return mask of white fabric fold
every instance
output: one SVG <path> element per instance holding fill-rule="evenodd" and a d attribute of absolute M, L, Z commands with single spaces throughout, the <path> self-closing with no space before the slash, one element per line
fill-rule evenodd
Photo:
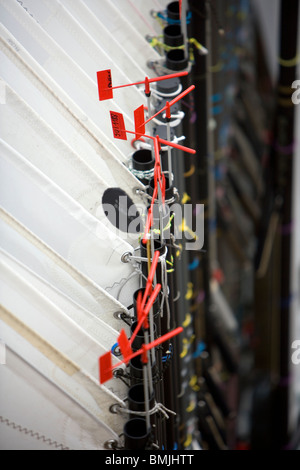
<path fill-rule="evenodd" d="M 11 88 L 6 86 L 6 103 L 0 117 L 0 125 L 5 141 L 1 140 L 0 145 L 1 154 L 10 155 L 10 159 L 18 159 L 18 154 L 24 157 L 67 193 L 104 224 L 108 229 L 113 231 L 126 241 L 132 242 L 137 247 L 139 234 L 130 234 L 116 229 L 110 222 L 104 212 L 102 204 L 102 196 L 109 187 L 107 183 L 99 176 L 45 123 Z M 18 129 L 23 130 L 21 134 Z M 143 206 L 139 205 L 141 211 Z"/>
<path fill-rule="evenodd" d="M 37 370 L 7 346 L 6 351 L 7 360 L 5 366 L 0 368 L 0 386 L 1 390 L 0 411 L 0 449 L 7 450 L 103 450 L 104 443 L 110 439 L 118 439 L 116 433 L 101 420 L 92 415 L 82 400 L 77 401 L 51 380 Z"/>
<path fill-rule="evenodd" d="M 65 259 L 15 219 L 7 212 L 0 208 L 0 233 L 1 247 L 10 255 L 48 283 L 60 292 L 71 299 L 85 309 L 89 311 L 116 330 L 120 329 L 120 320 L 116 319 L 114 315 L 115 312 L 122 312 L 128 314 L 127 309 L 123 305 L 97 284 L 78 270 Z"/>
<path fill-rule="evenodd" d="M 9 30 L 0 24 L 0 45 L 2 52 L 13 61 L 32 81 L 35 85 L 50 101 L 55 106 L 59 113 L 65 117 L 77 132 L 81 133 L 94 150 L 105 162 L 109 167 L 113 177 L 120 188 L 124 189 L 134 200 L 134 202 L 140 202 L 140 198 L 136 196 L 135 188 L 143 188 L 143 186 L 121 162 L 125 157 L 107 136 L 82 108 L 78 104 L 77 100 L 72 98 L 28 52 L 18 40 L 13 36 Z"/>
<path fill-rule="evenodd" d="M 0 195 L 0 204 L 7 211 L 78 269 L 113 295 L 117 295 L 120 284 L 130 277 L 134 270 L 126 263 L 122 263 L 121 258 L 124 253 L 132 251 L 132 247 L 122 240 L 86 211 L 49 179 L 26 160 L 19 154 L 12 151 L 7 159 L 7 153 L 2 152 L 1 157 L 1 172 L 3 183 Z M 127 301 L 131 304 L 129 297 Z M 136 290 L 138 285 L 136 280 Z"/>
<path fill-rule="evenodd" d="M 131 87 L 120 95 L 119 100 L 113 103 L 109 101 L 99 103 L 98 96 L 96 72 L 101 64 L 105 64 L 105 68 L 111 68 L 115 65 L 111 59 L 93 40 L 83 28 L 72 17 L 65 9 L 54 0 L 50 2 L 34 2 L 31 6 L 33 13 L 29 14 L 22 5 L 17 2 L 8 2 L 0 0 L 0 15 L 5 18 L 5 26 L 39 63 L 79 106 L 87 115 L 91 121 L 95 122 L 101 130 L 101 139 L 115 155 L 121 153 L 126 155 L 131 150 L 130 143 L 123 140 L 115 141 L 110 138 L 112 131 L 109 112 L 112 106 L 115 111 L 123 111 L 128 121 L 129 128 L 133 128 L 133 118 L 129 111 L 141 104 L 141 95 Z M 116 66 L 116 77 L 122 84 L 126 78 Z M 37 14 L 37 19 L 32 15 Z"/>

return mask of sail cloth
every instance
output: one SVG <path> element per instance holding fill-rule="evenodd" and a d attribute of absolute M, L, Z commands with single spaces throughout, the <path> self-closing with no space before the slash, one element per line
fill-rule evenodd
<path fill-rule="evenodd" d="M 120 68 L 123 73 L 127 77 L 127 81 L 132 83 L 138 80 L 142 80 L 145 76 L 152 77 L 156 76 L 153 70 L 148 68 L 144 59 L 141 61 L 134 51 L 133 55 L 128 51 L 122 41 L 118 41 L 115 35 L 105 22 L 101 21 L 101 17 L 96 14 L 81 0 L 75 2 L 72 0 L 64 0 L 63 5 L 74 17 L 89 33 L 97 44 L 111 57 L 114 57 L 113 76 L 114 85 L 118 85 L 117 80 L 115 76 L 115 65 Z M 149 50 L 149 57 L 156 58 L 156 52 Z M 115 101 L 119 102 L 119 95 L 120 92 L 116 92 Z M 133 21 L 134 30 L 137 24 Z M 132 47 L 138 47 L 134 43 Z"/>
<path fill-rule="evenodd" d="M 18 221 L 0 207 L 0 224 L 1 246 L 4 251 L 38 276 L 44 281 L 48 283 L 61 294 L 72 300 L 82 308 L 87 310 L 113 328 L 118 330 L 125 325 L 113 315 L 117 312 L 129 314 L 128 310 L 124 306 L 96 283 L 79 271 L 55 251 Z"/>
<path fill-rule="evenodd" d="M 156 36 L 161 35 L 162 31 L 161 25 L 158 21 L 154 20 L 152 16 L 149 15 L 149 5 L 145 2 L 139 2 L 138 4 L 133 0 L 113 0 L 111 3 L 116 10 L 116 12 L 129 22 L 133 24 L 137 32 L 143 37 L 145 36 L 145 31 L 147 31 L 147 34 L 151 36 Z M 164 12 L 166 4 L 171 3 L 169 0 L 166 2 L 156 2 L 153 9 L 156 11 Z M 165 3 L 165 6 L 162 4 Z"/>
<path fill-rule="evenodd" d="M 122 240 L 99 221 L 88 213 L 63 191 L 19 154 L 15 152 L 1 152 L 1 175 L 3 182 L 0 194 L 0 203 L 3 208 L 67 260 L 104 289 L 108 289 L 112 295 L 117 295 L 120 285 L 134 273 L 131 264 L 121 262 L 122 254 L 133 251 L 131 246 Z M 131 296 L 128 295 L 127 303 L 131 305 Z M 138 288 L 137 279 L 134 287 Z"/>
<path fill-rule="evenodd" d="M 116 439 L 122 433 L 126 416 L 110 413 L 110 405 L 117 403 L 122 405 L 127 393 L 121 380 L 113 379 L 101 387 L 98 378 L 98 357 L 113 346 L 122 327 L 129 328 L 120 318 L 120 312 L 130 316 L 133 294 L 138 287 L 138 277 L 133 267 L 121 260 L 123 253 L 133 251 L 137 241 L 114 230 L 103 214 L 102 198 L 108 189 L 120 188 L 138 205 L 142 202 L 135 189 L 146 189 L 126 166 L 131 147 L 130 141 L 114 141 L 109 116 L 110 109 L 124 113 L 127 128 L 133 128 L 133 109 L 146 102 L 143 90 L 132 87 L 116 92 L 114 100 L 100 103 L 98 97 L 96 71 L 112 68 L 113 85 L 126 84 L 154 74 L 147 66 L 147 61 L 159 59 L 158 55 L 111 2 L 83 1 L 0 1 L 1 96 L 1 131 L 0 156 L 1 165 L 0 220 L 1 302 L 0 312 L 1 336 L 6 346 L 6 367 L 0 368 L 1 396 L 6 396 L 0 402 L 0 441 L 3 448 L 43 448 L 102 449 L 108 439 Z M 159 3 L 155 0 L 148 2 L 150 9 Z"/>
<path fill-rule="evenodd" d="M 37 61 L 68 94 L 101 130 L 101 138 L 115 155 L 122 153 L 126 155 L 131 151 L 130 144 L 125 141 L 120 141 L 117 146 L 109 137 L 112 133 L 109 112 L 112 106 L 117 111 L 123 110 L 124 114 L 128 116 L 129 127 L 133 129 L 133 116 L 130 112 L 147 100 L 144 96 L 133 87 L 129 87 L 126 91 L 118 94 L 118 100 L 114 102 L 109 101 L 99 103 L 98 98 L 96 71 L 102 68 L 100 64 L 106 64 L 106 68 L 114 68 L 114 80 L 122 84 L 128 81 L 111 59 L 81 26 L 73 18 L 61 5 L 54 0 L 50 2 L 46 1 L 34 2 L 32 7 L 38 16 L 37 19 L 31 15 L 17 2 L 7 2 L 0 0 L 0 14 L 4 18 L 6 27 Z"/>
<path fill-rule="evenodd" d="M 0 450 L 104 450 L 103 445 L 105 441 L 118 438 L 117 434 L 105 424 L 103 419 L 97 419 L 94 414 L 88 408 L 78 393 L 76 398 L 65 389 L 59 381 L 52 377 L 47 378 L 44 373 L 39 372 L 30 362 L 24 360 L 23 356 L 15 353 L 10 347 L 6 346 L 6 364 L 0 368 L 1 399 L 0 404 Z M 20 401 L 20 392 L 22 397 Z"/>
<path fill-rule="evenodd" d="M 66 393 L 78 403 L 83 405 L 88 412 L 97 419 L 103 421 L 107 427 L 111 428 L 115 433 L 119 434 L 123 426 L 122 417 L 113 414 L 109 412 L 109 407 L 116 403 L 123 404 L 123 401 L 106 387 L 100 384 L 87 372 L 69 358 L 59 349 L 57 349 L 43 337 L 23 322 L 16 314 L 1 306 L 0 309 L 0 316 L 1 330 L 6 344 L 8 348 L 14 351 L 41 374 L 56 384 Z M 33 413 L 35 415 L 37 422 L 41 422 L 39 414 Z M 9 387 L 9 384 L 1 382 L 1 386 Z M 102 436 L 99 436 L 99 442 L 103 443 Z M 20 396 L 18 401 L 22 402 Z"/>
<path fill-rule="evenodd" d="M 12 147 L 23 155 L 28 160 L 39 169 L 61 188 L 104 224 L 124 239 L 138 245 L 139 232 L 127 234 L 125 223 L 122 231 L 110 222 L 105 214 L 105 207 L 102 203 L 104 194 L 111 187 L 99 176 L 46 124 L 10 87 L 6 86 L 6 103 L 0 117 L 0 125 L 6 141 L 10 147 L 10 151 L 3 141 L 0 145 L 1 153 L 13 152 Z M 128 206 L 133 206 L 133 201 L 128 197 Z M 142 211 L 143 204 L 139 204 L 140 211 Z M 22 128 L 22 134 L 18 130 Z M 128 194 L 124 192 L 124 197 Z"/>
<path fill-rule="evenodd" d="M 3 250 L 0 250 L 0 262 L 33 287 L 45 298 L 50 300 L 56 307 L 80 327 L 86 334 L 92 338 L 106 350 L 110 350 L 114 344 L 119 332 L 110 326 L 109 323 L 104 321 L 79 304 L 49 283 L 23 264 Z"/>
<path fill-rule="evenodd" d="M 79 324 L 75 322 L 49 298 L 44 296 L 42 292 L 38 290 L 37 285 L 34 279 L 29 279 L 29 276 L 23 277 L 16 266 L 6 262 L 1 255 L 0 264 L 1 268 L 0 277 L 3 290 L 1 297 L 2 306 L 8 311 L 12 313 L 16 319 L 24 324 L 42 338 L 46 338 L 47 343 L 63 354 L 67 358 L 78 365 L 97 381 L 98 379 L 98 356 L 108 351 L 103 345 L 84 330 Z M 107 382 L 107 388 L 120 396 L 126 394 L 126 390 L 122 381 L 115 379 Z M 8 317 L 5 314 L 3 318 L 5 322 Z M 117 358 L 113 357 L 113 361 L 118 362 Z M 9 345 L 4 336 L 3 340 Z"/>
<path fill-rule="evenodd" d="M 89 115 L 79 107 L 75 96 L 75 102 L 56 81 L 51 78 L 45 69 L 41 66 L 36 61 L 5 27 L 0 25 L 1 36 L 0 37 L 1 48 L 6 55 L 15 63 L 18 68 L 22 70 L 55 107 L 59 114 L 63 115 L 75 129 L 77 133 L 83 136 L 88 142 L 99 156 L 107 164 L 108 170 L 105 174 L 109 172 L 116 181 L 118 186 L 131 195 L 133 201 L 140 200 L 136 195 L 134 188 L 139 188 L 143 189 L 143 185 L 130 172 L 120 160 L 125 157 L 114 145 L 92 121 Z M 108 145 L 107 141 L 113 144 L 113 149 Z M 89 158 L 85 152 L 81 157 Z M 92 166 L 97 168 L 97 164 Z"/>
<path fill-rule="evenodd" d="M 145 25 L 143 35 L 139 33 L 135 27 L 135 24 L 118 11 L 113 2 L 108 0 L 103 0 L 99 2 L 92 0 L 83 0 L 83 2 L 95 15 L 101 23 L 103 25 L 109 30 L 119 44 L 121 44 L 130 56 L 135 57 L 135 60 L 141 64 L 147 64 L 148 61 L 158 60 L 161 58 L 145 40 L 145 36 L 149 31 Z M 154 8 L 153 2 L 147 2 L 148 9 Z M 114 60 L 118 61 L 120 55 L 116 55 Z"/>
<path fill-rule="evenodd" d="M 2 79 L 1 84 L 3 92 L 3 100 L 7 106 L 9 98 L 15 96 L 14 106 L 23 103 L 23 107 L 27 106 L 28 110 L 26 112 L 36 113 L 40 119 L 42 123 L 46 124 L 57 135 L 56 139 L 60 138 L 68 147 L 74 153 L 88 166 L 111 187 L 118 186 L 117 182 L 109 166 L 106 162 L 84 136 L 84 129 L 78 121 L 77 127 L 70 122 L 70 118 L 62 113 L 58 112 L 56 105 L 58 101 L 57 97 L 47 93 L 46 87 L 39 89 L 33 69 L 29 75 L 28 72 L 29 68 L 23 62 L 19 62 L 19 67 L 15 64 L 16 59 L 16 55 L 7 55 L 0 50 L 1 69 Z M 4 105 L 1 112 L 6 112 Z M 0 43 L 0 48 L 4 44 Z"/>

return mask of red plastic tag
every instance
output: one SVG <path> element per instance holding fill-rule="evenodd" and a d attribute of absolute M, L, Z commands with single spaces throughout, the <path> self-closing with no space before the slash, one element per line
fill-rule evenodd
<path fill-rule="evenodd" d="M 99 369 L 100 383 L 102 384 L 109 380 L 113 378 L 112 369 L 111 353 L 109 350 L 108 352 L 99 357 Z"/>
<path fill-rule="evenodd" d="M 128 339 L 126 333 L 124 329 L 122 329 L 120 333 L 118 338 L 118 342 L 121 352 L 123 356 L 125 364 L 127 362 L 128 362 L 127 358 L 132 355 L 133 351 L 132 350 Z"/>
<path fill-rule="evenodd" d="M 145 126 L 144 122 L 145 118 L 144 113 L 144 107 L 142 104 L 141 106 L 134 110 L 134 121 L 135 125 L 136 139 L 139 139 L 140 135 L 141 134 L 145 134 Z"/>
<path fill-rule="evenodd" d="M 166 117 L 167 119 L 171 119 L 171 114 L 170 105 L 168 101 L 166 103 Z"/>
<path fill-rule="evenodd" d="M 154 140 L 154 144 L 155 160 L 155 165 L 159 164 L 160 166 L 160 148 L 161 150 L 160 142 L 158 134 Z"/>
<path fill-rule="evenodd" d="M 144 233 L 142 241 L 144 245 L 145 244 L 146 244 L 148 240 L 148 234 L 150 230 L 153 223 L 153 221 L 152 208 L 150 207 L 147 214 L 147 218 Z"/>
<path fill-rule="evenodd" d="M 148 352 L 145 345 L 143 343 L 142 348 L 141 360 L 143 364 L 147 364 L 148 362 Z"/>
<path fill-rule="evenodd" d="M 150 87 L 149 82 L 150 84 L 148 77 L 145 77 L 145 93 L 147 96 L 150 95 Z"/>
<path fill-rule="evenodd" d="M 114 98 L 113 97 L 112 82 L 111 71 L 112 70 L 108 69 L 107 70 L 99 71 L 97 73 L 98 91 L 99 95 L 99 99 L 100 101 L 110 99 Z"/>
<path fill-rule="evenodd" d="M 114 138 L 123 140 L 127 140 L 127 135 L 125 129 L 124 119 L 122 113 L 115 112 L 110 110 L 110 114 L 113 132 Z"/>

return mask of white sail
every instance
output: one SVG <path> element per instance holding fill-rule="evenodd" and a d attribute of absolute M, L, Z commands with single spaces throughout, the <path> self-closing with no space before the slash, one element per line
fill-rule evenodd
<path fill-rule="evenodd" d="M 128 314 L 126 307 L 113 297 L 110 293 L 106 291 L 78 270 L 43 241 L 32 232 L 25 227 L 8 213 L 0 208 L 0 223 L 1 245 L 4 251 L 13 257 L 61 293 L 71 299 L 85 309 L 89 311 L 112 327 L 118 330 L 121 326 L 120 321 L 113 315 L 117 312 Z"/>
<path fill-rule="evenodd" d="M 105 424 L 103 418 L 97 418 L 80 396 L 80 388 L 77 383 L 77 397 L 67 391 L 59 381 L 45 375 L 45 371 L 40 372 L 29 362 L 24 359 L 23 354 L 19 355 L 7 345 L 6 350 L 6 366 L 0 368 L 1 395 L 0 408 L 0 450 L 103 450 L 105 442 L 111 439 L 118 439 L 116 432 Z"/>
<path fill-rule="evenodd" d="M 121 259 L 124 253 L 132 252 L 133 248 L 121 239 L 98 220 L 92 216 L 61 190 L 48 178 L 19 155 L 13 161 L 2 156 L 1 161 L 1 172 L 4 183 L 0 195 L 0 202 L 3 208 L 7 211 L 72 264 L 104 289 L 111 289 L 111 293 L 115 295 L 121 284 L 134 273 L 132 266 L 127 263 L 123 263 Z M 136 279 L 136 288 L 139 286 Z"/>

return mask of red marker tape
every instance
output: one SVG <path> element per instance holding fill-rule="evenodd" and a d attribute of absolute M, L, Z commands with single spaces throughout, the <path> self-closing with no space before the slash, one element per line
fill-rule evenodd
<path fill-rule="evenodd" d="M 147 236 L 147 235 L 149 232 L 153 223 L 153 219 L 152 208 L 151 206 L 148 211 L 146 223 L 144 232 L 143 241 L 142 239 L 143 244 L 146 244 L 148 239 Z"/>
<path fill-rule="evenodd" d="M 118 344 L 119 346 L 124 359 L 124 362 L 127 363 L 127 357 L 131 356 L 133 352 L 125 331 L 126 330 L 122 329 L 119 335 L 118 340 Z"/>
<path fill-rule="evenodd" d="M 110 110 L 110 114 L 113 132 L 114 138 L 123 140 L 127 140 L 127 137 L 125 129 L 124 119 L 122 113 L 115 112 Z"/>
<path fill-rule="evenodd" d="M 146 96 L 148 96 L 149 98 L 150 94 L 150 83 L 148 77 L 146 77 L 145 80 L 145 91 L 144 89 Z"/>
<path fill-rule="evenodd" d="M 99 357 L 99 364 L 100 378 L 100 382 L 101 384 L 113 378 L 112 369 L 111 353 L 109 350 L 108 352 Z"/>
<path fill-rule="evenodd" d="M 157 266 L 159 257 L 159 251 L 155 251 L 153 257 L 151 265 L 149 274 L 147 280 L 145 291 L 142 299 L 141 306 L 142 310 L 144 308 L 146 301 L 151 291 L 153 281 Z"/>
<path fill-rule="evenodd" d="M 179 327 L 175 329 L 158 338 L 150 343 L 146 345 L 144 345 L 147 350 L 149 350 L 157 346 L 171 338 L 179 334 L 183 331 L 183 327 Z"/>
<path fill-rule="evenodd" d="M 137 133 L 126 129 L 125 130 L 124 119 L 122 113 L 110 111 L 113 130 L 114 136 L 115 138 L 120 139 L 127 140 L 126 133 L 135 134 Z M 168 145 L 188 153 L 195 154 L 196 152 L 195 150 L 166 140 L 162 139 L 158 136 L 154 137 L 146 134 L 136 134 L 140 137 L 145 137 L 154 140 L 154 146 L 156 138 L 160 144 Z"/>
<path fill-rule="evenodd" d="M 127 362 L 139 355 L 143 354 L 143 359 L 145 359 L 146 352 L 166 341 L 179 334 L 183 331 L 183 327 L 179 327 L 160 337 L 148 344 L 143 344 L 141 349 L 133 353 L 129 356 L 127 356 L 126 361 Z M 100 383 L 103 383 L 113 377 L 112 372 L 113 368 L 116 368 L 122 365 L 125 361 L 121 361 L 113 366 L 109 365 L 107 359 L 105 360 L 102 358 L 108 358 L 108 354 L 112 354 L 109 352 L 103 355 L 99 358 L 100 370 Z M 104 365 L 106 369 L 102 371 L 102 365 Z"/>
<path fill-rule="evenodd" d="M 142 347 L 141 360 L 143 364 L 147 364 L 148 362 L 148 358 L 147 349 L 145 344 L 143 344 Z"/>
<path fill-rule="evenodd" d="M 142 354 L 146 351 L 148 351 L 164 342 L 173 337 L 179 334 L 183 331 L 183 327 L 179 327 L 175 329 L 162 336 L 151 342 L 147 344 L 143 344 L 142 348 L 139 350 L 135 352 L 130 356 L 127 357 L 127 361 L 129 361 L 135 357 L 136 357 L 141 354 Z M 114 368 L 119 366 L 123 364 L 125 362 L 123 361 L 122 361 L 115 365 L 114 364 Z"/>
<path fill-rule="evenodd" d="M 113 97 L 112 85 L 111 70 L 109 69 L 97 72 L 98 91 L 99 95 L 99 99 L 100 101 L 110 99 L 114 98 Z"/>
<path fill-rule="evenodd" d="M 156 137 L 154 140 L 154 146 L 155 160 L 155 164 L 159 164 L 160 166 L 160 151 L 161 149 L 159 137 L 157 134 Z"/>
<path fill-rule="evenodd" d="M 145 117 L 144 112 L 144 105 L 141 105 L 141 106 L 134 110 L 134 121 L 135 125 L 136 139 L 138 139 L 138 135 L 141 134 L 145 134 L 145 126 L 144 121 Z"/>
<path fill-rule="evenodd" d="M 191 86 L 181 93 L 167 104 L 160 110 L 149 118 L 149 119 L 145 121 L 145 124 L 147 124 L 150 120 L 154 118 L 167 109 L 167 107 L 170 107 L 176 103 L 185 96 L 193 90 L 196 88 L 194 87 L 196 86 L 192 85 Z"/>
<path fill-rule="evenodd" d="M 166 104 L 166 117 L 168 120 L 171 119 L 170 103 L 167 101 Z"/>
<path fill-rule="evenodd" d="M 159 293 L 161 289 L 161 284 L 157 284 L 154 289 L 148 301 L 146 306 L 140 315 L 139 314 L 140 318 L 136 327 L 130 339 L 130 344 L 131 346 L 136 336 L 143 325 L 155 300 Z"/>
<path fill-rule="evenodd" d="M 149 84 L 151 83 L 173 78 L 187 75 L 188 73 L 187 71 L 179 72 L 172 74 L 167 75 L 153 78 L 146 77 L 145 80 L 133 83 L 112 87 L 112 80 L 111 69 L 100 71 L 97 72 L 98 92 L 100 101 L 114 98 L 113 97 L 113 90 L 115 89 L 143 84 L 145 84 L 145 93 L 150 95 L 150 89 Z"/>

